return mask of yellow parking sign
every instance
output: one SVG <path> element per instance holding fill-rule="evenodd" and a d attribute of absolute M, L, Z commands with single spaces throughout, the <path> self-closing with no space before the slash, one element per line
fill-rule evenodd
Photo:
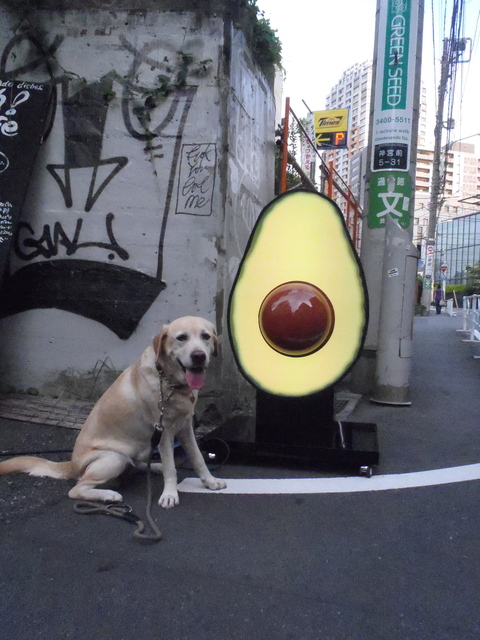
<path fill-rule="evenodd" d="M 330 147 L 342 148 L 347 146 L 348 118 L 348 109 L 338 109 L 334 110 L 326 110 L 313 112 L 314 129 L 317 148 Z"/>

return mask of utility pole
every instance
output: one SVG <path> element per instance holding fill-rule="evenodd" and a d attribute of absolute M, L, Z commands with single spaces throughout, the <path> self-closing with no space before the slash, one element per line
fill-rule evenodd
<path fill-rule="evenodd" d="M 443 177 L 440 170 L 442 146 L 442 137 L 444 125 L 444 107 L 450 68 L 449 51 L 449 40 L 445 37 L 443 45 L 443 53 L 441 63 L 441 73 L 438 91 L 438 102 L 434 135 L 434 151 L 432 171 L 431 190 L 429 206 L 429 220 L 424 259 L 424 273 L 421 303 L 428 311 L 430 307 L 433 286 L 434 266 L 434 255 L 436 239 L 436 228 L 440 196 L 442 192 Z"/>
<path fill-rule="evenodd" d="M 460 60 L 461 55 L 466 51 L 468 39 L 444 38 L 440 80 L 438 88 L 438 101 L 434 134 L 434 150 L 429 208 L 429 220 L 424 259 L 424 273 L 421 303 L 428 311 L 430 307 L 434 276 L 434 258 L 436 239 L 436 226 L 443 192 L 444 182 L 441 170 L 442 140 L 443 129 L 445 128 L 444 117 L 444 110 L 448 84 L 454 65 L 461 62 L 468 62 L 469 60 Z M 448 156 L 448 144 L 445 149 L 445 172 Z M 448 122 L 446 128 L 451 128 Z"/>
<path fill-rule="evenodd" d="M 366 191 L 362 237 L 361 257 L 369 293 L 369 324 L 363 350 L 352 375 L 352 389 L 364 395 L 371 394 L 371 399 L 377 402 L 402 405 L 409 404 L 409 377 L 411 361 L 416 265 L 416 251 L 412 244 L 415 176 L 418 127 L 424 0 L 377 0 L 377 9 Z"/>

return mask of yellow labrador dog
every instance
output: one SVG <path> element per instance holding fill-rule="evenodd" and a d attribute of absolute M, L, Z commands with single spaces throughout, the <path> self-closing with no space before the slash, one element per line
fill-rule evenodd
<path fill-rule="evenodd" d="M 214 326 L 200 317 L 186 316 L 166 325 L 136 363 L 127 368 L 97 402 L 83 426 L 74 446 L 71 461 L 58 463 L 35 457 L 18 457 L 0 463 L 0 475 L 24 471 L 32 475 L 78 480 L 68 495 L 72 499 L 122 502 L 122 496 L 118 492 L 97 487 L 117 477 L 129 466 L 144 468 L 151 451 L 151 440 L 155 425 L 161 433 L 159 447 L 161 464 L 151 465 L 157 472 L 161 467 L 164 477 L 164 489 L 158 503 L 167 510 L 178 504 L 177 477 L 173 453 L 174 437 L 178 438 L 188 455 L 195 471 L 205 486 L 212 490 L 225 489 L 225 482 L 212 476 L 197 445 L 192 424 L 194 409 L 199 389 L 204 385 L 206 369 L 212 356 L 217 354 L 218 341 Z"/>

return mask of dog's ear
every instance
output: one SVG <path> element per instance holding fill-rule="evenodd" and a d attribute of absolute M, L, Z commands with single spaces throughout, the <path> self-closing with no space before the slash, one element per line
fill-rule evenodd
<path fill-rule="evenodd" d="M 168 325 L 164 325 L 162 329 L 161 333 L 157 334 L 153 339 L 153 346 L 155 353 L 156 360 L 159 360 L 160 357 L 165 354 L 165 342 L 167 337 L 168 329 Z"/>
<path fill-rule="evenodd" d="M 220 347 L 219 341 L 220 343 L 215 327 L 212 326 L 213 349 L 212 355 L 216 358 L 219 354 L 219 345 Z"/>

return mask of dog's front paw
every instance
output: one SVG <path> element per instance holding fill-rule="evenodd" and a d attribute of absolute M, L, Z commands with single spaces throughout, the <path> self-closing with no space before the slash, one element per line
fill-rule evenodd
<path fill-rule="evenodd" d="M 226 488 L 227 484 L 224 480 L 212 477 L 203 481 L 205 486 L 209 489 L 214 491 L 219 490 Z"/>
<path fill-rule="evenodd" d="M 78 500 L 112 502 L 110 503 L 122 502 L 123 498 L 121 494 L 112 490 L 98 489 L 90 487 L 86 487 L 81 485 L 76 485 L 69 491 L 68 496 L 73 499 Z"/>
<path fill-rule="evenodd" d="M 169 509 L 179 504 L 179 497 L 177 491 L 173 492 L 166 492 L 164 491 L 160 497 L 158 505 L 165 509 Z"/>
<path fill-rule="evenodd" d="M 123 496 L 119 492 L 111 490 L 101 490 L 103 495 L 101 499 L 106 502 L 123 502 Z"/>

